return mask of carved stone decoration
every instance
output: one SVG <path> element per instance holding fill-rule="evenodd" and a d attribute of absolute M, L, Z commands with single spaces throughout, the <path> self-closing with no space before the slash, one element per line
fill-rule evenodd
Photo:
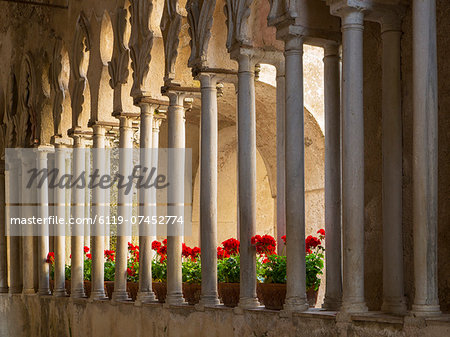
<path fill-rule="evenodd" d="M 15 73 L 11 73 L 9 81 L 5 98 L 5 108 L 6 110 L 3 116 L 3 123 L 6 127 L 5 136 L 5 146 L 12 148 L 17 145 L 17 135 L 15 127 L 14 117 L 17 113 L 18 103 L 18 91 L 16 78 L 14 74 Z"/>
<path fill-rule="evenodd" d="M 211 35 L 211 29 L 213 21 L 213 16 L 216 4 L 216 0 L 188 0 L 186 7 L 188 15 L 189 28 L 191 53 L 188 63 L 189 67 L 202 67 L 206 61 L 208 45 Z"/>
<path fill-rule="evenodd" d="M 226 3 L 224 9 L 227 20 L 226 22 L 228 30 L 227 41 L 226 45 L 229 51 L 234 48 L 235 45 L 252 45 L 247 31 L 248 19 L 251 13 L 250 5 L 252 4 L 253 0 L 226 0 Z"/>
<path fill-rule="evenodd" d="M 131 91 L 131 96 L 134 98 L 144 96 L 143 86 L 148 74 L 150 61 L 151 61 L 151 51 L 153 44 L 153 31 L 150 30 L 149 23 L 153 7 L 152 0 L 131 0 L 130 13 L 131 32 L 129 45 L 131 57 L 131 66 L 133 70 L 133 83 Z"/>
<path fill-rule="evenodd" d="M 295 0 L 269 0 L 270 5 L 270 9 L 268 17 L 268 23 L 270 26 L 275 25 L 280 21 L 284 19 L 294 18 L 297 17 L 296 5 L 297 1 Z"/>
<path fill-rule="evenodd" d="M 81 118 L 83 110 L 84 97 L 84 93 L 86 86 L 87 79 L 86 75 L 82 70 L 84 58 L 86 57 L 86 53 L 91 49 L 89 34 L 89 29 L 88 21 L 83 12 L 81 12 L 77 21 L 72 53 L 71 68 L 71 74 L 73 81 L 73 86 L 71 95 L 72 105 L 72 128 L 81 128 Z"/>
<path fill-rule="evenodd" d="M 35 142 L 36 136 L 37 106 L 37 84 L 36 73 L 31 54 L 25 54 L 22 62 L 19 92 L 19 109 L 13 118 L 17 137 L 17 146 L 22 147 L 26 147 L 31 146 Z"/>
<path fill-rule="evenodd" d="M 62 52 L 63 45 L 62 40 L 56 39 L 53 50 L 52 60 L 50 68 L 50 79 L 51 95 L 53 99 L 53 107 L 54 133 L 55 136 L 62 136 L 62 129 L 61 120 L 64 108 L 63 103 L 65 96 L 64 83 L 63 85 L 61 76 L 63 67 L 62 60 L 63 57 Z"/>
<path fill-rule="evenodd" d="M 177 49 L 179 44 L 179 35 L 181 28 L 181 21 L 182 17 L 179 11 L 178 4 L 178 0 L 165 0 L 165 4 L 160 26 L 163 38 L 165 55 L 165 76 L 164 81 L 167 86 L 175 77 L 175 64 L 178 53 Z"/>
<path fill-rule="evenodd" d="M 122 8 L 117 8 L 115 18 L 113 29 L 114 35 L 113 55 L 111 60 L 108 64 L 108 70 L 111 77 L 109 83 L 112 89 L 114 89 L 121 85 L 126 83 L 129 73 L 128 69 L 129 57 L 129 51 L 124 42 L 124 38 L 126 26 L 126 17 L 127 13 L 126 9 Z"/>

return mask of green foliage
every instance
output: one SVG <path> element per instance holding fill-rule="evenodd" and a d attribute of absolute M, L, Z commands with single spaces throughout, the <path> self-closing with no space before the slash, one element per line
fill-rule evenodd
<path fill-rule="evenodd" d="M 240 255 L 232 255 L 231 257 L 220 259 L 218 261 L 218 282 L 235 283 L 240 283 Z"/>
<path fill-rule="evenodd" d="M 67 280 L 71 280 L 71 265 L 65 265 L 65 279 Z"/>
<path fill-rule="evenodd" d="M 321 280 L 318 276 L 323 274 L 324 260 L 324 255 L 320 250 L 319 252 L 315 252 L 306 255 L 306 288 L 309 289 L 313 288 L 316 292 L 320 286 Z"/>
<path fill-rule="evenodd" d="M 200 259 L 195 260 L 187 259 L 187 260 L 182 262 L 182 280 L 183 282 L 192 283 L 201 283 L 201 263 Z"/>
<path fill-rule="evenodd" d="M 260 274 L 262 278 L 264 283 L 286 283 L 286 273 L 287 257 L 282 255 L 271 254 L 273 255 L 268 255 L 260 265 Z"/>
<path fill-rule="evenodd" d="M 152 277 L 154 281 L 159 282 L 166 282 L 167 278 L 167 266 L 166 261 L 161 262 L 158 260 L 154 259 L 152 262 Z"/>
<path fill-rule="evenodd" d="M 111 261 L 106 261 L 104 265 L 104 281 L 114 281 L 115 271 L 115 262 Z"/>
<path fill-rule="evenodd" d="M 84 280 L 89 281 L 91 281 L 91 276 L 92 264 L 92 260 L 90 259 L 85 259 L 84 262 Z"/>

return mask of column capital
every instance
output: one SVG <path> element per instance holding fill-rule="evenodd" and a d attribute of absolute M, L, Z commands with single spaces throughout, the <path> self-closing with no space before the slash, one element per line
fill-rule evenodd
<path fill-rule="evenodd" d="M 155 113 L 154 118 L 152 131 L 154 132 L 158 132 L 160 131 L 160 127 L 163 121 L 167 119 L 167 115 L 164 113 Z"/>
<path fill-rule="evenodd" d="M 339 59 L 340 55 L 339 44 L 335 43 L 328 43 L 324 45 L 324 59 L 328 57 L 338 57 Z"/>
<path fill-rule="evenodd" d="M 368 11 L 372 9 L 373 5 L 370 1 L 370 3 L 364 0 L 327 0 L 327 2 L 330 6 L 330 13 L 333 15 L 338 16 L 342 18 L 350 13 L 354 12 L 358 12 L 363 13 Z"/>

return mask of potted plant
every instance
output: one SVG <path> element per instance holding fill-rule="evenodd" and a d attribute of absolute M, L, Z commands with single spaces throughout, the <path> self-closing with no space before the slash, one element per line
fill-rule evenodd
<path fill-rule="evenodd" d="M 128 248 L 127 271 L 127 290 L 130 295 L 131 299 L 135 302 L 139 288 L 139 245 L 134 245 L 128 241 Z"/>
<path fill-rule="evenodd" d="M 104 284 L 107 296 L 110 300 L 112 298 L 112 294 L 114 290 L 114 286 L 115 266 L 115 251 L 113 250 L 105 250 L 104 253 L 105 260 L 104 265 Z"/>
<path fill-rule="evenodd" d="M 167 286 L 166 282 L 167 278 L 167 239 L 164 239 L 162 243 L 156 240 L 152 242 L 152 248 L 156 253 L 152 262 L 152 274 L 153 282 L 152 284 L 153 290 L 157 298 L 160 303 L 164 303 L 166 298 L 167 290 Z"/>
<path fill-rule="evenodd" d="M 182 250 L 182 259 L 183 257 L 182 268 L 183 294 L 186 301 L 191 305 L 197 304 L 199 302 L 201 294 L 201 267 L 200 252 L 200 248 L 198 247 L 191 248 L 183 243 Z"/>
<path fill-rule="evenodd" d="M 258 296 L 267 309 L 280 310 L 284 304 L 286 296 L 286 272 L 287 258 L 283 255 L 276 255 L 275 250 L 276 244 L 274 239 L 269 236 L 253 236 L 252 243 L 256 248 L 258 255 L 258 259 L 260 263 L 258 269 L 258 275 L 262 282 L 258 288 Z M 307 298 L 310 306 L 312 307 L 316 305 L 318 291 L 321 281 L 319 277 L 322 273 L 323 267 L 324 249 L 321 243 L 325 236 L 325 231 L 322 229 L 317 232 L 320 238 L 315 237 L 311 235 L 306 238 L 305 243 L 306 257 L 305 255 L 306 269 L 306 284 Z M 283 236 L 284 245 L 286 243 L 286 236 Z"/>
<path fill-rule="evenodd" d="M 238 304 L 240 296 L 240 256 L 239 254 L 240 242 L 233 238 L 231 238 L 222 242 L 222 247 L 217 247 L 218 267 L 218 290 L 219 296 L 225 306 L 230 307 L 234 307 Z"/>

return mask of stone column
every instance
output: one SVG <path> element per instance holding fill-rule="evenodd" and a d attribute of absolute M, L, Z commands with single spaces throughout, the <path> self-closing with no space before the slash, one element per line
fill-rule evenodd
<path fill-rule="evenodd" d="M 277 66 L 276 85 L 276 141 L 277 173 L 277 184 L 276 207 L 276 218 L 277 248 L 278 254 L 281 254 L 285 250 L 282 238 L 286 233 L 286 207 L 285 190 L 286 186 L 285 171 L 285 100 L 285 65 L 284 62 Z"/>
<path fill-rule="evenodd" d="M 13 225 L 10 219 L 20 217 L 19 207 L 10 206 L 9 209 L 8 219 L 9 217 L 10 231 L 15 234 L 10 235 L 10 281 L 9 294 L 18 294 L 22 292 L 21 254 L 20 248 L 21 244 L 21 239 L 20 235 L 17 235 L 17 229 L 13 229 Z M 11 203 L 16 204 L 20 203 L 19 189 L 16 187 L 20 185 L 20 166 L 21 168 L 20 160 L 14 152 L 12 158 L 8 163 L 8 189 L 9 193 L 8 202 Z"/>
<path fill-rule="evenodd" d="M 105 173 L 107 176 L 111 176 L 111 154 L 112 150 L 110 141 L 106 137 L 105 144 Z M 107 189 L 105 192 L 105 199 L 104 215 L 108 217 L 111 215 L 111 209 L 110 205 L 111 199 L 111 189 Z M 110 224 L 105 223 L 104 228 L 105 237 L 104 238 L 104 248 L 110 250 Z"/>
<path fill-rule="evenodd" d="M 118 222 L 117 229 L 116 258 L 114 291 L 112 297 L 112 301 L 125 301 L 130 300 L 127 290 L 127 268 L 128 246 L 128 239 L 131 234 L 130 228 L 132 212 L 132 191 L 126 192 L 125 188 L 118 188 L 118 217 L 122 217 L 124 221 L 120 225 Z M 133 139 L 132 122 L 130 118 L 126 116 L 118 116 L 120 122 L 119 131 L 119 174 L 127 179 L 132 173 L 132 157 Z"/>
<path fill-rule="evenodd" d="M 54 288 L 53 295 L 59 297 L 66 296 L 65 283 L 65 235 L 66 207 L 66 192 L 65 188 L 57 187 L 54 190 L 54 203 L 55 215 L 58 219 L 58 223 L 54 225 L 55 229 L 54 243 L 55 249 L 55 260 L 54 283 Z M 55 143 L 55 167 L 57 174 L 57 181 L 59 181 L 66 172 L 66 163 L 67 149 L 63 144 Z"/>
<path fill-rule="evenodd" d="M 6 223 L 6 208 L 5 173 L 5 161 L 1 159 L 0 164 L 0 293 L 8 293 L 8 276 L 7 253 L 7 248 Z"/>
<path fill-rule="evenodd" d="M 339 45 L 330 43 L 325 46 L 324 51 L 324 87 L 325 109 L 325 226 L 326 236 L 325 240 L 326 248 L 326 288 L 323 308 L 336 311 L 340 308 L 342 301 L 341 245 L 341 158 L 340 154 L 341 150 L 340 125 L 341 114 L 340 91 L 340 66 Z"/>
<path fill-rule="evenodd" d="M 22 294 L 35 294 L 34 271 L 34 258 L 33 254 L 34 248 L 33 226 L 28 224 L 22 226 L 22 239 L 23 285 Z M 35 184 L 29 187 L 26 185 L 29 183 L 31 175 L 28 171 L 35 167 L 35 163 L 34 159 L 28 151 L 24 149 L 22 152 L 22 172 L 20 189 L 21 187 L 21 218 L 30 219 L 35 215 L 35 207 L 31 205 L 36 201 L 36 193 Z"/>
<path fill-rule="evenodd" d="M 287 283 L 287 291 L 284 309 L 302 311 L 307 310 L 309 306 L 306 297 L 305 237 L 305 192 L 304 169 L 304 113 L 303 90 L 303 38 L 299 36 L 292 36 L 285 41 L 285 86 L 286 90 L 285 125 L 285 143 L 286 197 L 286 227 Z"/>
<path fill-rule="evenodd" d="M 85 219 L 91 218 L 91 197 L 90 192 L 91 194 L 91 189 L 86 187 L 85 191 L 85 202 L 84 213 Z M 90 223 L 86 221 L 84 225 L 84 246 L 91 248 L 91 228 Z M 85 154 L 85 174 L 88 178 L 91 174 L 91 153 L 90 149 L 92 147 L 86 147 Z"/>
<path fill-rule="evenodd" d="M 413 23 L 413 144 L 413 211 L 415 295 L 412 310 L 417 315 L 432 315 L 440 312 L 438 293 L 438 189 L 438 90 L 437 67 L 436 22 L 436 0 L 414 0 L 412 13 Z"/>
<path fill-rule="evenodd" d="M 348 8 L 342 14 L 343 53 L 342 96 L 342 206 L 343 244 L 343 301 L 342 310 L 346 312 L 362 312 L 367 311 L 364 296 L 364 116 L 363 93 L 363 42 L 364 14 L 356 9 Z"/>
<path fill-rule="evenodd" d="M 92 248 L 91 246 L 92 258 L 91 285 L 91 293 L 90 298 L 93 300 L 102 300 L 107 299 L 104 289 L 104 250 L 105 242 L 104 238 L 105 232 L 105 225 L 106 224 L 99 220 L 95 223 L 93 223 L 91 232 L 92 234 Z M 105 163 L 105 127 L 99 124 L 95 124 L 92 126 L 93 130 L 93 174 L 97 171 L 99 176 L 103 176 L 105 174 L 107 163 Z M 105 210 L 106 204 L 105 197 L 106 191 L 98 186 L 97 186 L 92 189 L 92 219 L 96 218 L 99 219 L 106 217 Z"/>
<path fill-rule="evenodd" d="M 138 187 L 139 197 L 139 216 L 142 216 L 143 221 L 139 224 L 139 291 L 137 297 L 137 303 L 154 302 L 156 299 L 152 289 L 152 250 L 151 246 L 155 225 L 152 225 L 151 220 L 154 215 L 154 208 L 152 204 L 152 191 L 155 188 Z M 141 102 L 139 105 L 141 110 L 140 119 L 140 176 L 143 182 L 147 181 L 151 173 L 152 167 L 152 158 L 153 118 L 155 106 L 147 103 Z"/>
<path fill-rule="evenodd" d="M 74 220 L 71 226 L 72 227 L 71 236 L 71 292 L 70 297 L 77 298 L 85 297 L 84 284 L 84 222 L 85 193 L 84 189 L 78 188 L 76 186 L 72 188 L 72 198 L 71 202 L 72 206 L 72 216 Z M 72 166 L 73 184 L 78 185 L 77 178 L 81 176 L 85 171 L 85 148 L 84 141 L 81 135 L 73 135 L 74 142 L 73 149 Z"/>
<path fill-rule="evenodd" d="M 251 244 L 251 237 L 256 233 L 256 130 L 255 85 L 254 65 L 250 56 L 241 53 L 238 57 L 238 111 L 237 115 L 238 121 L 238 184 L 239 206 L 240 258 L 240 295 L 239 308 L 251 308 L 259 306 L 256 293 L 256 250 Z"/>
<path fill-rule="evenodd" d="M 404 296 L 403 273 L 403 250 L 402 227 L 402 109 L 401 102 L 402 98 L 401 85 L 401 21 L 397 18 L 388 19 L 387 15 L 381 25 L 381 34 L 383 46 L 382 67 L 382 131 L 383 177 L 382 181 L 383 193 L 383 202 L 382 206 L 383 214 L 383 300 L 382 311 L 390 313 L 406 313 L 406 304 Z"/>
<path fill-rule="evenodd" d="M 167 295 L 166 302 L 168 305 L 184 303 L 182 288 L 182 233 L 176 231 L 173 233 L 168 233 L 167 242 Z M 181 152 L 169 154 L 168 171 L 168 178 L 171 183 L 168 187 L 168 216 L 184 216 L 183 207 L 181 204 L 184 200 L 184 161 L 181 157 Z M 172 92 L 168 94 L 170 100 L 168 110 L 168 149 L 181 149 L 185 148 L 185 110 L 183 104 L 185 95 L 181 93 Z"/>
<path fill-rule="evenodd" d="M 218 122 L 216 76 L 203 73 L 198 76 L 201 83 L 201 133 L 200 202 L 200 240 L 202 269 L 201 296 L 200 303 L 204 305 L 219 305 L 217 283 L 217 179 L 218 141 Z"/>
<path fill-rule="evenodd" d="M 38 239 L 38 260 L 39 282 L 39 287 L 38 291 L 39 295 L 50 295 L 49 280 L 49 265 L 46 261 L 49 250 L 49 224 L 45 222 L 49 215 L 49 197 L 48 180 L 46 180 L 43 185 L 37 188 L 38 194 L 37 193 L 38 203 L 38 217 L 44 221 L 40 226 L 39 224 Z M 46 172 L 48 168 L 47 163 L 47 154 L 53 151 L 53 147 L 40 146 L 37 150 L 37 169 Z"/>

